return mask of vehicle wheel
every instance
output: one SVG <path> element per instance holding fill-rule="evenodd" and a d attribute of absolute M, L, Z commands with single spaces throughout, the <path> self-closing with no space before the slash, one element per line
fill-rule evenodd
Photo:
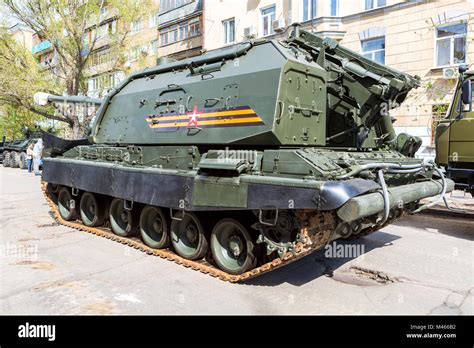
<path fill-rule="evenodd" d="M 170 243 L 169 228 L 168 222 L 164 214 L 160 208 L 153 206 L 147 206 L 143 208 L 140 217 L 140 234 L 143 241 L 146 245 L 152 248 L 156 249 L 160 249 L 168 247 Z"/>
<path fill-rule="evenodd" d="M 4 152 L 3 157 L 3 167 L 10 167 L 10 153 L 8 152 Z"/>
<path fill-rule="evenodd" d="M 91 227 L 95 227 L 103 225 L 105 220 L 106 212 L 106 203 L 104 197 L 97 194 L 87 192 L 82 195 L 80 202 L 80 213 L 81 219 L 84 225 Z"/>
<path fill-rule="evenodd" d="M 171 224 L 171 242 L 176 252 L 181 256 L 187 259 L 194 260 L 201 259 L 206 255 L 208 248 L 208 243 L 203 226 L 196 214 L 187 212 L 181 220 L 174 220 Z M 181 219 L 182 212 L 177 212 L 175 216 Z"/>
<path fill-rule="evenodd" d="M 215 226 L 211 235 L 211 249 L 213 257 L 219 268 L 231 274 L 241 274 L 255 267 L 256 263 L 256 258 L 254 252 L 255 245 L 249 232 L 243 225 L 236 220 L 228 218 L 226 218 L 219 221 Z"/>
<path fill-rule="evenodd" d="M 12 152 L 10 155 L 10 166 L 13 168 L 17 168 L 19 167 L 19 163 L 20 159 L 19 158 L 19 154 L 16 152 Z"/>
<path fill-rule="evenodd" d="M 27 163 L 27 157 L 26 153 L 22 152 L 19 156 L 19 168 L 23 170 L 28 168 Z"/>
<path fill-rule="evenodd" d="M 59 213 L 62 218 L 67 221 L 72 221 L 77 219 L 77 205 L 78 201 L 77 198 L 73 197 L 69 189 L 70 188 L 63 187 L 60 191 L 58 197 L 58 207 Z"/>
<path fill-rule="evenodd" d="M 109 218 L 112 231 L 117 235 L 123 237 L 129 237 L 135 234 L 138 224 L 138 218 L 136 213 L 133 209 L 129 210 L 125 209 L 125 204 L 124 200 L 118 198 L 114 198 L 110 204 L 109 213 Z"/>

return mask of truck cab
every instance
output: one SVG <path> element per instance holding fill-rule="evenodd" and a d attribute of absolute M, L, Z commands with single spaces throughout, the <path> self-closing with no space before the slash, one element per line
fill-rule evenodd
<path fill-rule="evenodd" d="M 435 136 L 436 148 L 436 161 L 438 165 L 445 167 L 448 176 L 456 182 L 456 188 L 468 191 L 474 194 L 474 115 L 473 104 L 474 70 L 468 70 L 464 67 L 460 67 L 460 75 L 457 83 L 453 100 L 449 108 L 445 119 L 441 121 L 437 127 Z"/>

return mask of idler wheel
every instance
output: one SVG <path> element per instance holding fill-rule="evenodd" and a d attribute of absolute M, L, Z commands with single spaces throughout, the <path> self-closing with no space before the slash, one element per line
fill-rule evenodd
<path fill-rule="evenodd" d="M 102 196 L 87 192 L 82 195 L 80 203 L 80 213 L 81 219 L 84 225 L 91 227 L 95 227 L 103 225 L 105 219 L 106 213 L 106 207 L 105 200 Z"/>
<path fill-rule="evenodd" d="M 352 234 L 352 230 L 349 224 L 347 223 L 340 223 L 336 228 L 336 233 L 337 233 L 343 238 L 347 238 Z"/>
<path fill-rule="evenodd" d="M 256 258 L 254 252 L 255 245 L 248 230 L 240 223 L 233 219 L 227 218 L 219 221 L 215 226 L 211 235 L 211 249 L 213 257 L 220 269 L 232 274 L 241 274 L 255 267 L 256 263 Z"/>
<path fill-rule="evenodd" d="M 77 219 L 77 206 L 78 200 L 71 195 L 69 188 L 63 187 L 60 191 L 58 197 L 58 210 L 60 215 L 64 220 L 68 221 L 72 221 Z"/>
<path fill-rule="evenodd" d="M 124 200 L 118 198 L 114 198 L 111 203 L 109 211 L 109 218 L 112 231 L 117 235 L 123 237 L 128 237 L 134 235 L 137 229 L 138 225 L 138 219 L 137 215 L 133 209 L 126 209 Z"/>
<path fill-rule="evenodd" d="M 182 217 L 182 212 L 177 212 L 175 216 L 178 220 L 174 220 L 171 224 L 171 242 L 176 252 L 181 256 L 187 259 L 194 260 L 202 259 L 206 255 L 208 248 L 208 243 L 203 226 L 196 214 L 187 212 Z"/>
<path fill-rule="evenodd" d="M 160 208 L 153 206 L 145 206 L 142 211 L 140 217 L 140 234 L 143 241 L 146 245 L 152 248 L 156 249 L 160 249 L 168 247 L 170 242 L 168 222 L 164 214 Z"/>

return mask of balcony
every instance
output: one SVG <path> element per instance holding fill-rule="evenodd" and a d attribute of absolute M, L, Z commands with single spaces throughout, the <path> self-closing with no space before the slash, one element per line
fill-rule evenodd
<path fill-rule="evenodd" d="M 159 28 L 170 25 L 188 18 L 202 11 L 202 0 L 195 0 L 185 5 L 172 9 L 171 9 L 166 12 L 159 14 L 159 22 L 158 24 Z"/>
<path fill-rule="evenodd" d="M 46 40 L 41 42 L 40 43 L 33 46 L 32 48 L 32 52 L 33 54 L 37 54 L 47 50 L 51 48 L 52 46 L 50 42 Z"/>

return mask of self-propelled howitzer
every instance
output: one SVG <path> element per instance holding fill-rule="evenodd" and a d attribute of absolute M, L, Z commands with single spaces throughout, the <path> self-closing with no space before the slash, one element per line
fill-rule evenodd
<path fill-rule="evenodd" d="M 323 39 L 294 25 L 286 40 L 257 40 L 209 52 L 198 57 L 150 68 L 133 74 L 108 94 L 101 105 L 91 131 L 90 144 L 75 146 L 44 161 L 43 179 L 47 184 L 47 195 L 60 221 L 126 243 L 201 271 L 232 281 L 247 279 L 297 259 L 335 239 L 361 236 L 379 229 L 405 213 L 425 209 L 418 203 L 422 199 L 451 191 L 454 185 L 434 165 L 414 158 L 420 139 L 404 134 L 396 135 L 388 111 L 391 105 L 402 103 L 410 90 L 418 86 L 419 79 L 369 60 L 329 39 Z"/>

